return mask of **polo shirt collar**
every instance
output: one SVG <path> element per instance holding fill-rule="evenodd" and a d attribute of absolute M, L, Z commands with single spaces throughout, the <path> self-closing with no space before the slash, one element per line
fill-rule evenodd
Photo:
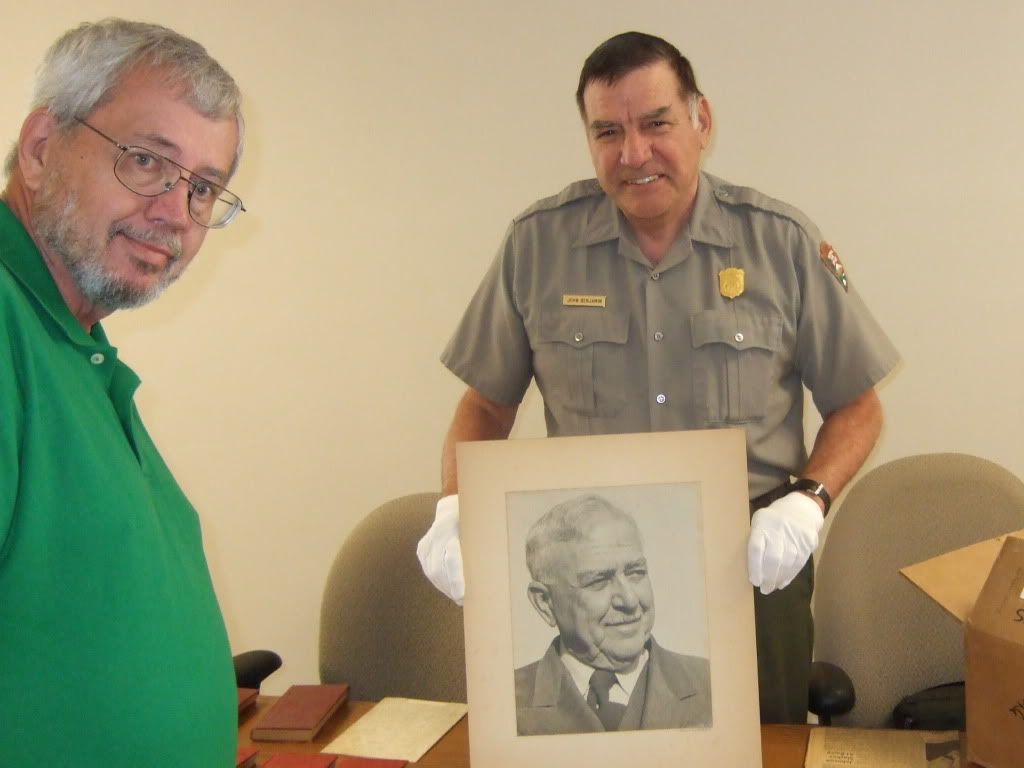
<path fill-rule="evenodd" d="M 91 335 L 74 316 L 60 292 L 36 245 L 25 228 L 4 201 L 0 200 L 0 260 L 15 278 L 64 331 L 70 341 L 80 346 L 92 347 L 98 344 L 106 348 L 110 344 L 100 323 L 94 323 Z"/>

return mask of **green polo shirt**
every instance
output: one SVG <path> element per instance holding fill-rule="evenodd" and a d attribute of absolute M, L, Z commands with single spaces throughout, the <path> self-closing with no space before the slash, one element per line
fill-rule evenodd
<path fill-rule="evenodd" d="M 98 323 L 89 334 L 73 317 L 29 235 L 4 203 L 0 203 L 0 468 L 0 766 L 28 766 L 54 760 L 88 768 L 176 766 L 213 767 L 234 765 L 237 728 L 235 687 L 228 639 L 205 559 L 197 514 L 175 481 L 146 432 L 132 398 L 140 380 L 119 358 Z"/>

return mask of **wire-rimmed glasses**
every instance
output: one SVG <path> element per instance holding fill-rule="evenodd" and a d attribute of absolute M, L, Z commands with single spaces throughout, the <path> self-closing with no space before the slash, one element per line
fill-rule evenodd
<path fill-rule="evenodd" d="M 114 173 L 119 182 L 134 193 L 147 197 L 156 197 L 173 189 L 180 180 L 184 179 L 189 188 L 188 195 L 188 209 L 190 217 L 203 227 L 215 229 L 227 226 L 240 211 L 246 211 L 239 197 L 222 186 L 203 177 L 168 158 L 149 149 L 132 145 L 125 145 L 115 140 L 82 119 L 75 118 L 77 122 L 91 130 L 121 150 L 114 164 Z"/>

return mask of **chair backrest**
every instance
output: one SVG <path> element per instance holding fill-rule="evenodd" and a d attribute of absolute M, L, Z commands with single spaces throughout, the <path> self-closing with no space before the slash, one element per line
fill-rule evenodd
<path fill-rule="evenodd" d="M 416 544 L 433 522 L 438 493 L 421 493 L 400 497 L 384 503 L 360 521 L 342 545 L 327 578 L 321 609 L 319 662 L 321 682 L 348 682 L 353 699 L 376 700 L 389 696 L 466 702 L 465 663 L 462 609 L 436 590 L 423 575 L 416 554 Z"/>
<path fill-rule="evenodd" d="M 838 664 L 846 670 L 855 684 L 857 701 L 851 714 L 833 720 L 836 725 L 872 727 L 886 725 L 894 707 L 905 694 L 964 677 L 963 630 L 960 624 L 898 572 L 900 568 L 963 546 L 1024 527 L 1024 483 L 1009 471 L 989 461 L 965 454 L 945 453 L 904 457 L 873 469 L 856 483 L 837 509 L 818 561 L 814 598 L 815 658 Z"/>

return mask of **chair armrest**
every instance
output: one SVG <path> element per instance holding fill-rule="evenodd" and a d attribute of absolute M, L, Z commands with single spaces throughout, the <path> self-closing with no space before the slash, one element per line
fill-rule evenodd
<path fill-rule="evenodd" d="M 808 709 L 817 716 L 821 725 L 831 725 L 832 717 L 842 715 L 851 711 L 856 701 L 854 685 L 845 671 L 837 665 L 822 661 L 814 661 L 811 666 Z"/>
<path fill-rule="evenodd" d="M 233 657 L 237 687 L 259 689 L 261 682 L 282 665 L 282 658 L 276 653 L 269 650 L 254 650 L 241 653 Z"/>

